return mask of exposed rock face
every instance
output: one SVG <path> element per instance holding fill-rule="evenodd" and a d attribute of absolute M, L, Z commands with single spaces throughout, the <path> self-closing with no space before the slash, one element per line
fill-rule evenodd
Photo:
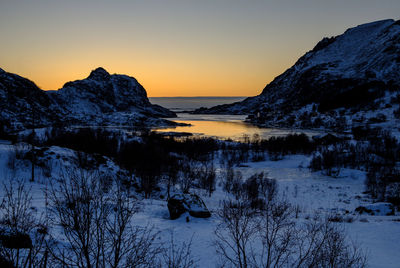
<path fill-rule="evenodd" d="M 194 194 L 176 194 L 169 198 L 168 203 L 168 207 L 171 219 L 175 219 L 179 218 L 182 213 L 188 212 L 191 216 L 199 218 L 206 218 L 211 217 L 211 214 L 204 203 L 200 197 Z"/>
<path fill-rule="evenodd" d="M 330 38 L 325 38 L 321 41 L 310 51 L 303 56 L 290 68 L 267 85 L 259 95 L 234 104 L 217 106 L 209 109 L 196 110 L 195 113 L 209 113 L 248 114 L 259 115 L 258 118 L 251 118 L 255 122 L 269 122 L 277 124 L 287 122 L 290 115 L 297 117 L 297 112 L 306 106 L 315 104 L 318 112 L 323 113 L 340 108 L 360 110 L 380 98 L 384 98 L 385 92 L 399 91 L 400 85 L 400 21 L 384 20 L 361 25 L 347 30 L 344 34 Z M 292 118 L 292 122 L 296 122 L 296 118 Z"/>
<path fill-rule="evenodd" d="M 102 68 L 97 68 L 85 79 L 66 83 L 62 88 L 56 91 L 44 91 L 40 89 L 31 81 L 14 74 L 7 73 L 0 69 L 0 120 L 7 123 L 7 128 L 11 130 L 23 129 L 33 124 L 37 127 L 51 125 L 57 123 L 91 125 L 115 125 L 138 126 L 169 124 L 166 120 L 157 119 L 161 117 L 176 117 L 176 114 L 163 107 L 151 104 L 148 99 L 146 91 L 135 78 L 124 75 L 110 74 Z"/>

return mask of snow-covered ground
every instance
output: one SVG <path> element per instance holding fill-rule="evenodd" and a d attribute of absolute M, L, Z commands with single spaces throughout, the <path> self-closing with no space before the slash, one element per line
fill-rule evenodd
<path fill-rule="evenodd" d="M 312 173 L 307 167 L 311 157 L 300 155 L 291 155 L 279 161 L 267 161 L 252 163 L 246 163 L 234 169 L 241 170 L 244 179 L 257 172 L 266 171 L 269 177 L 278 180 L 279 197 L 285 198 L 300 209 L 299 220 L 303 220 L 314 214 L 316 211 L 324 214 L 340 214 L 347 220 L 343 223 L 350 237 L 361 245 L 368 253 L 368 260 L 370 267 L 399 267 L 400 259 L 400 216 L 381 216 L 359 215 L 355 210 L 358 206 L 372 203 L 367 197 L 363 195 L 365 174 L 361 171 L 346 169 L 341 170 L 340 176 L 336 178 L 328 177 L 318 173 Z M 221 183 L 217 183 L 217 188 L 210 198 L 205 192 L 198 192 L 213 215 L 207 219 L 194 218 L 189 215 L 182 215 L 178 220 L 170 220 L 166 201 L 161 199 L 141 199 L 142 210 L 134 216 L 135 224 L 145 226 L 153 225 L 155 229 L 160 231 L 160 241 L 169 241 L 171 230 L 174 234 L 176 242 L 188 242 L 192 238 L 192 251 L 200 267 L 214 267 L 218 261 L 218 257 L 213 246 L 214 232 L 219 220 L 215 212 L 222 207 L 222 201 L 228 198 L 227 194 L 222 189 Z M 2 180 L 17 178 L 30 179 L 30 166 L 19 166 L 14 172 L 9 168 L 8 159 L 14 150 L 12 145 L 2 142 L 0 146 L 0 175 Z M 49 151 L 50 161 L 53 167 L 52 177 L 56 178 L 65 165 L 73 165 L 74 151 L 57 147 L 51 147 Z M 51 178 L 46 178 L 38 170 L 36 181 L 28 184 L 32 189 L 33 198 L 32 209 L 43 212 L 45 206 L 43 190 Z M 117 172 L 118 168 L 110 160 L 107 165 L 100 168 L 105 171 Z M 1 187 L 0 199 L 3 195 L 3 188 Z M 186 222 L 186 216 L 190 218 L 190 222 Z"/>
<path fill-rule="evenodd" d="M 368 260 L 370 267 L 399 267 L 400 259 L 400 221 L 398 216 L 379 216 L 359 215 L 353 210 L 360 205 L 369 203 L 363 196 L 364 186 L 364 173 L 354 170 L 342 170 L 340 177 L 336 178 L 327 177 L 318 173 L 311 173 L 307 167 L 310 158 L 301 155 L 287 156 L 282 161 L 268 161 L 253 163 L 247 163 L 248 167 L 242 167 L 238 168 L 245 178 L 256 172 L 267 171 L 270 177 L 278 181 L 280 195 L 285 197 L 292 203 L 299 206 L 301 211 L 300 218 L 306 218 L 316 211 L 329 214 L 337 212 L 348 218 L 353 218 L 353 223 L 343 223 L 351 239 L 360 244 L 368 253 Z M 200 219 L 192 218 L 188 224 L 184 216 L 174 221 L 168 219 L 169 215 L 165 201 L 153 200 L 145 200 L 143 210 L 137 217 L 137 222 L 154 224 L 156 228 L 167 234 L 166 230 L 174 230 L 177 240 L 188 240 L 193 236 L 193 245 L 194 253 L 198 259 L 201 267 L 214 267 L 218 260 L 213 245 L 213 232 L 219 220 L 214 216 L 208 219 Z M 228 198 L 219 186 L 210 198 L 205 192 L 202 197 L 210 210 L 214 212 L 220 208 L 223 200 Z M 349 215 L 345 215 L 347 209 Z"/>

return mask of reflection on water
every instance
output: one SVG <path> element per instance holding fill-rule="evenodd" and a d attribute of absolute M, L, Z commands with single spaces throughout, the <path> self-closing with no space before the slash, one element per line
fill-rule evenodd
<path fill-rule="evenodd" d="M 251 137 L 256 134 L 263 138 L 268 138 L 274 136 L 284 136 L 291 133 L 304 133 L 310 136 L 320 134 L 320 132 L 305 130 L 277 129 L 279 128 L 260 128 L 249 123 L 243 121 L 246 116 L 224 115 L 202 115 L 178 114 L 178 118 L 173 121 L 177 122 L 190 124 L 192 126 L 181 126 L 169 128 L 153 129 L 158 132 L 189 132 L 197 135 L 211 137 L 216 137 L 222 139 L 227 139 L 240 140 L 245 134 Z"/>

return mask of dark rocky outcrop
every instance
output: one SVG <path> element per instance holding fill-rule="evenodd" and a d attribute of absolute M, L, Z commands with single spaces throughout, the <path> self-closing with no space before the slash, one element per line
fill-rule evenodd
<path fill-rule="evenodd" d="M 194 194 L 176 194 L 168 199 L 168 208 L 170 215 L 170 219 L 176 219 L 180 217 L 183 213 L 188 212 L 193 217 L 202 218 L 206 218 L 211 217 L 211 213 L 210 213 L 202 199 L 198 196 Z"/>

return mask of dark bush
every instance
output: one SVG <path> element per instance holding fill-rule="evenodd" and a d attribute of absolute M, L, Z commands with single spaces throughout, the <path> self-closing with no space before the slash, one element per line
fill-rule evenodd
<path fill-rule="evenodd" d="M 242 187 L 244 192 L 245 197 L 249 203 L 250 207 L 254 209 L 264 209 L 266 204 L 273 200 L 277 193 L 277 185 L 276 180 L 268 178 L 265 173 L 261 172 L 262 173 L 257 173 L 248 178 Z"/>
<path fill-rule="evenodd" d="M 24 233 L 14 233 L 16 234 L 12 234 L 4 235 L 6 234 L 0 235 L 0 240 L 2 245 L 7 248 L 12 249 L 22 249 L 31 248 L 32 246 L 32 241 L 29 235 Z"/>

